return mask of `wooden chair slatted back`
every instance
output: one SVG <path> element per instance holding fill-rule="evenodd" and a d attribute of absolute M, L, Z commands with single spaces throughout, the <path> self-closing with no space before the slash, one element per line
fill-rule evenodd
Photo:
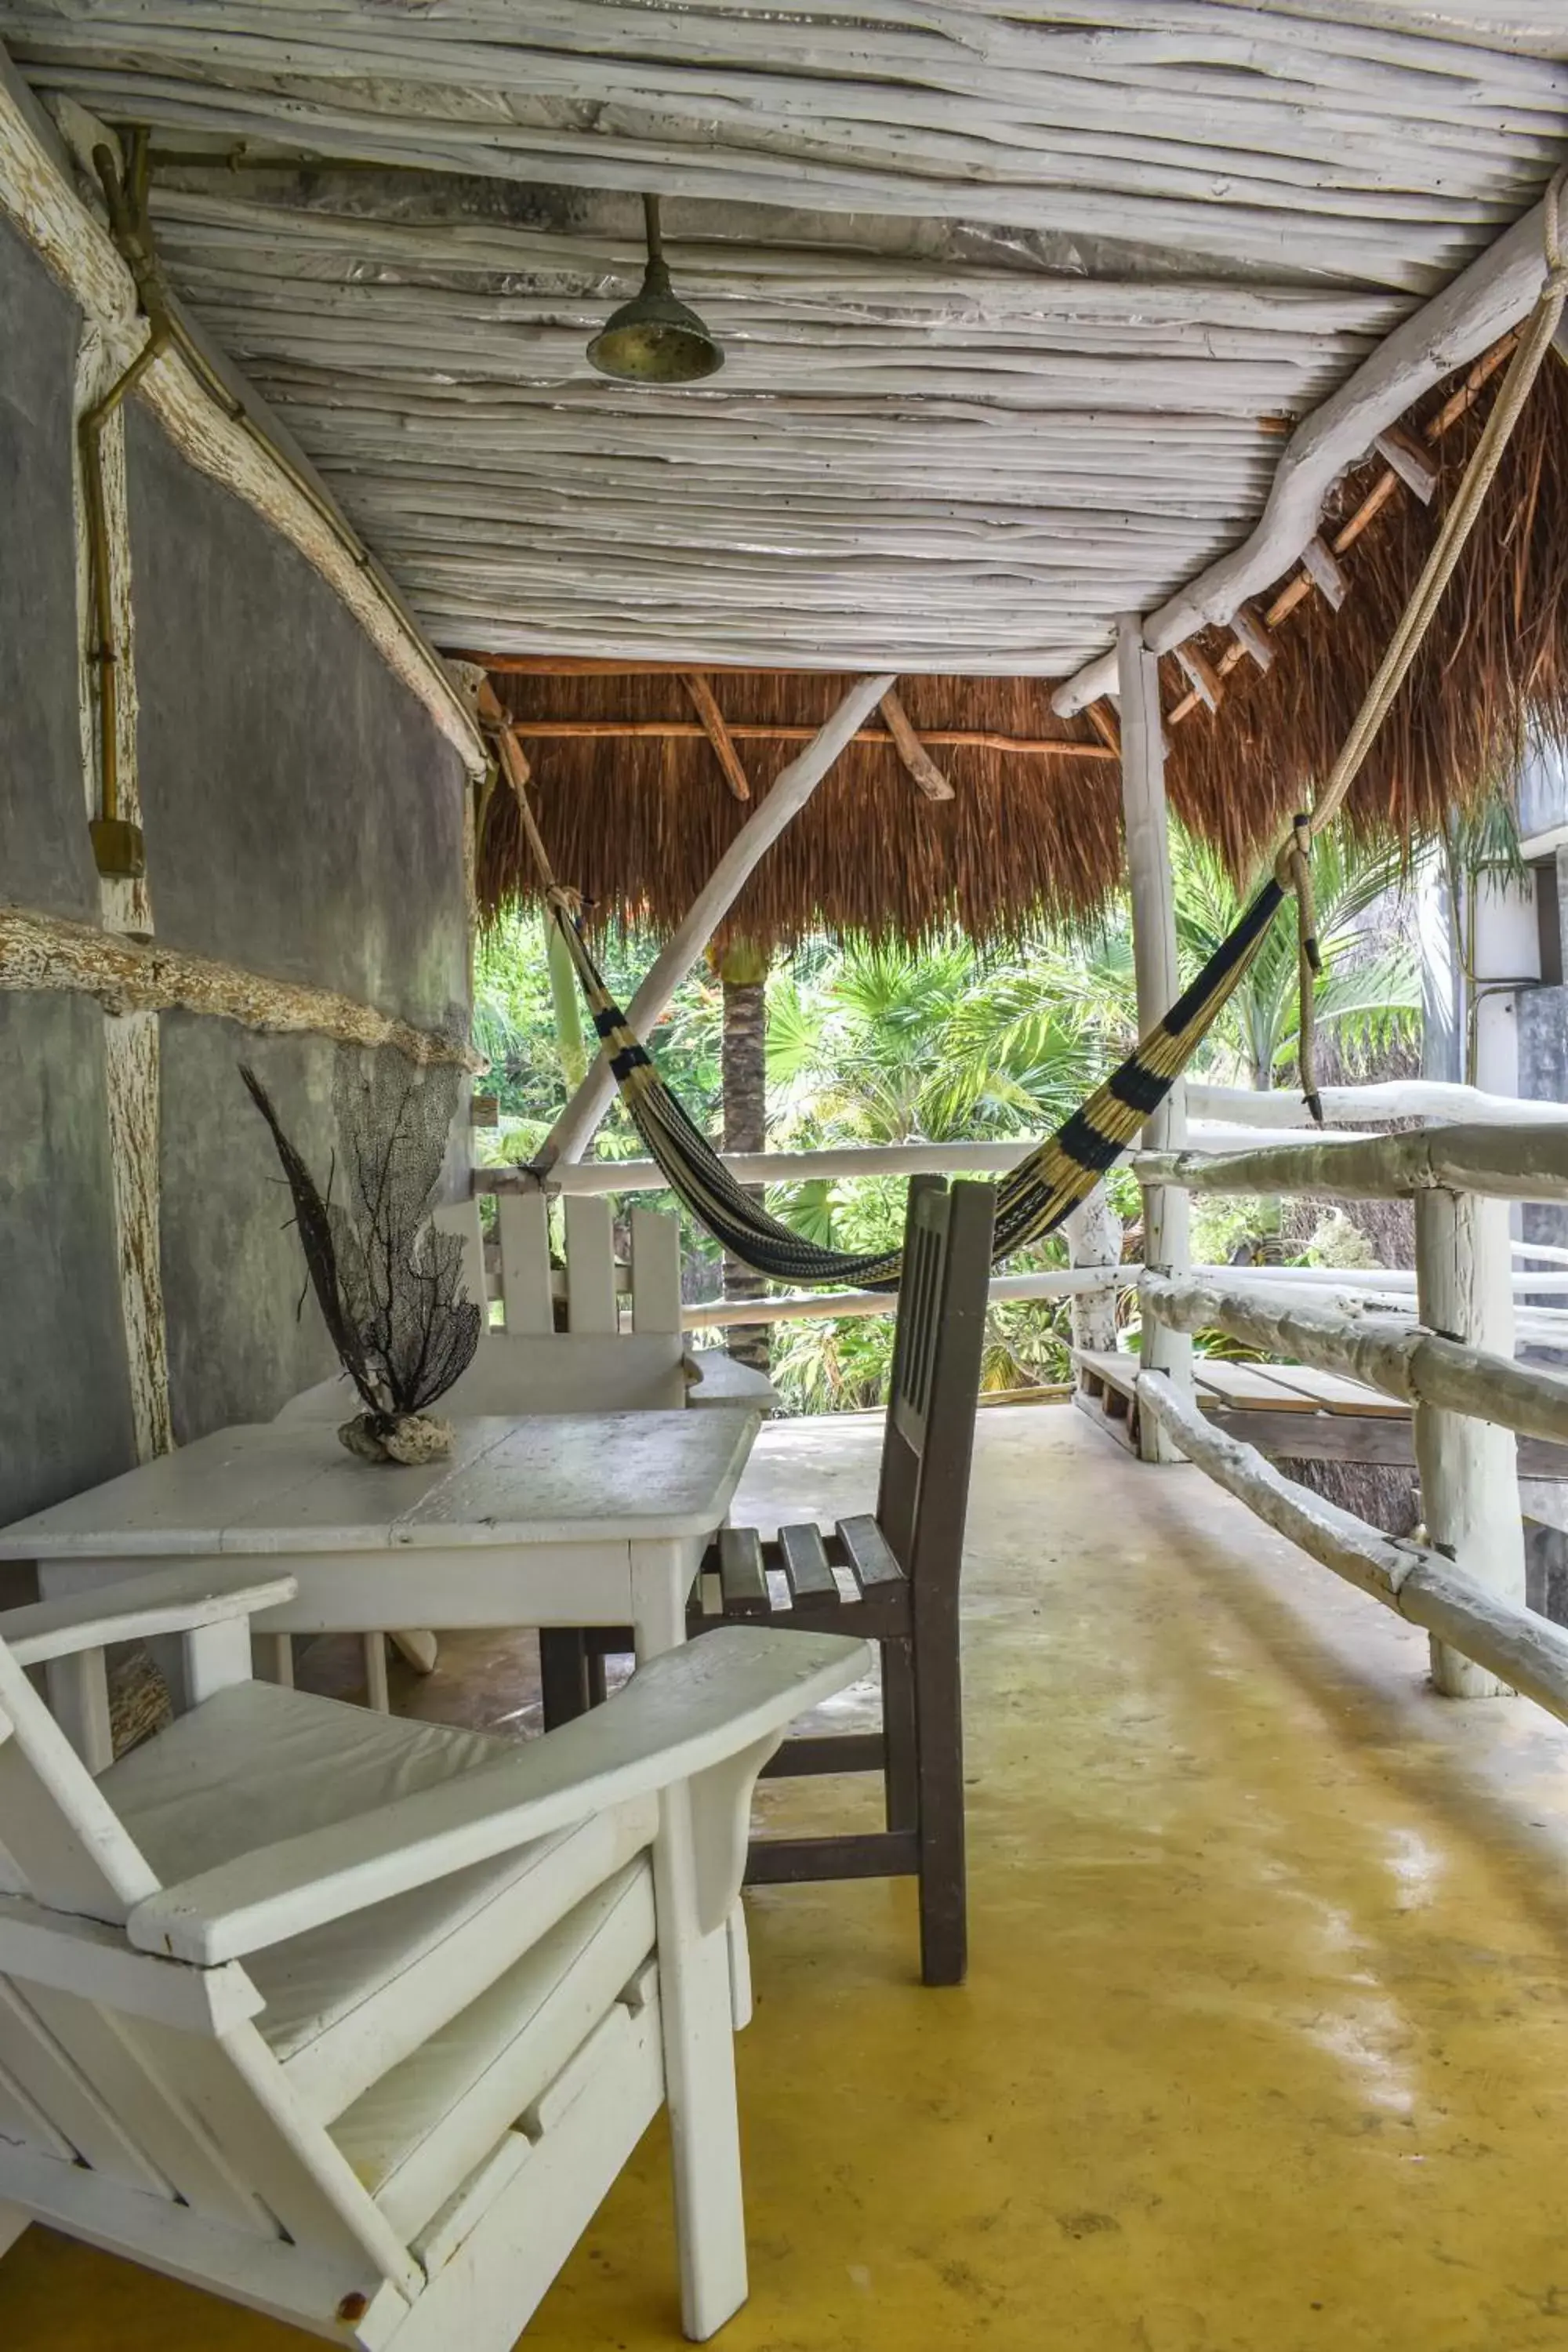
<path fill-rule="evenodd" d="M 877 1512 L 879 1526 L 913 1586 L 935 1579 L 957 1588 L 985 1326 L 994 1203 L 994 1188 L 929 1176 L 910 1180 L 904 1244 L 904 1277 L 900 1291 Z"/>

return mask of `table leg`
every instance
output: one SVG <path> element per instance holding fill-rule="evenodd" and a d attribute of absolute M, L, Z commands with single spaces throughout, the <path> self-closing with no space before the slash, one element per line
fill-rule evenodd
<path fill-rule="evenodd" d="M 361 1637 L 366 1684 L 366 1704 L 372 1709 L 385 1714 L 391 1711 L 385 1634 L 381 1632 L 367 1632 Z"/>

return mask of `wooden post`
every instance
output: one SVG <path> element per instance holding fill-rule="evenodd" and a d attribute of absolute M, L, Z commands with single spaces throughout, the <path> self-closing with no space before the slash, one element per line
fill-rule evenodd
<path fill-rule="evenodd" d="M 859 678 L 805 750 L 784 771 L 721 856 L 710 879 L 654 962 L 626 1011 L 632 1032 L 644 1041 L 767 850 L 808 798 L 895 680 L 891 673 Z M 557 1162 L 582 1159 L 614 1097 L 615 1081 L 602 1052 L 551 1131 L 533 1165 L 542 1174 Z"/>
<path fill-rule="evenodd" d="M 1156 660 L 1144 645 L 1141 620 L 1123 614 L 1117 622 L 1123 808 L 1131 905 L 1139 1026 L 1144 1032 L 1163 1014 L 1180 994 L 1163 769 L 1163 739 Z M 1144 1187 L 1144 1263 L 1161 1273 L 1184 1273 L 1189 1265 L 1189 1202 L 1184 1190 Z M 1180 1386 L 1191 1383 L 1191 1339 L 1155 1323 L 1144 1313 L 1142 1369 L 1164 1372 Z M 1180 1081 L 1142 1129 L 1145 1149 L 1177 1149 L 1185 1139 L 1184 1087 Z M 1168 1462 L 1183 1458 L 1173 1442 L 1152 1417 L 1141 1419 L 1139 1449 L 1144 1460 Z"/>
<path fill-rule="evenodd" d="M 1113 1267 L 1121 1263 L 1122 1227 L 1101 1186 L 1067 1217 L 1063 1223 L 1073 1269 Z M 1077 1351 L 1112 1353 L 1117 1346 L 1116 1293 L 1113 1288 L 1074 1296 L 1071 1302 L 1072 1345 Z"/>
<path fill-rule="evenodd" d="M 1526 1574 L 1514 1432 L 1416 1401 L 1414 1410 L 1414 1438 L 1427 1541 L 1487 1591 L 1521 1609 L 1525 1604 Z M 1509 1202 L 1431 1188 L 1415 1195 L 1417 1295 L 1421 1322 L 1429 1331 L 1512 1359 L 1514 1336 Z M 1435 1687 L 1448 1696 L 1473 1698 L 1498 1695 L 1508 1689 L 1495 1675 L 1433 1637 L 1430 1659 Z"/>

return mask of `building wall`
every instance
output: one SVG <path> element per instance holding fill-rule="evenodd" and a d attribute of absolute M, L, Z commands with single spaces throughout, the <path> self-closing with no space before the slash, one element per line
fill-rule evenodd
<path fill-rule="evenodd" d="M 185 462 L 148 414 L 132 405 L 126 438 L 138 698 L 137 754 L 153 925 L 159 942 L 268 976 L 328 987 L 427 1030 L 466 1026 L 468 962 L 461 761 L 418 700 L 391 672 L 326 583 L 253 511 Z M 101 1009 L 82 994 L 0 991 L 0 1523 L 127 1467 L 134 1454 L 110 1182 Z M 172 1012 L 160 1017 L 160 1245 L 174 1437 L 183 1442 L 229 1421 L 269 1417 L 290 1392 L 329 1370 L 331 1356 L 313 1301 L 300 1303 L 304 1272 L 271 1142 L 237 1076 L 251 1061 L 322 1175 L 331 1151 L 332 1045 L 321 1036 L 258 1036 L 223 1020 Z M 39 261 L 0 223 L 0 901 L 97 923 L 100 896 L 89 846 L 78 694 L 70 400 L 80 317 Z"/>

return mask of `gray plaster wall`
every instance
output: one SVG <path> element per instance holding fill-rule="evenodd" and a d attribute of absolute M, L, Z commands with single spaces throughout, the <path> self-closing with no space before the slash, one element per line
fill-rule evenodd
<path fill-rule="evenodd" d="M 0 992 L 0 1525 L 118 1474 L 134 1460 L 124 1332 L 118 1289 L 103 1068 L 103 1019 L 95 1003 L 76 994 Z"/>
<path fill-rule="evenodd" d="M 159 940 L 258 971 L 334 989 L 425 1027 L 467 1027 L 468 944 L 462 872 L 462 769 L 458 756 L 314 569 L 251 510 L 183 460 L 148 415 L 130 420 L 128 476 L 137 641 L 138 756 L 149 876 Z M 183 1442 L 235 1420 L 269 1418 L 291 1392 L 329 1371 L 333 1361 L 313 1299 L 299 1309 L 303 1267 L 272 1142 L 239 1080 L 239 1063 L 249 1060 L 322 1180 L 330 1168 L 331 1047 L 320 1038 L 256 1038 L 224 1022 L 171 1013 L 162 1021 L 161 1110 L 162 1253 L 174 1433 Z"/>
<path fill-rule="evenodd" d="M 128 446 L 142 813 L 158 936 L 174 945 L 286 978 L 331 987 L 426 1027 L 463 1021 L 467 985 L 460 763 L 416 698 L 394 677 L 357 623 L 306 560 L 248 509 L 186 463 L 144 411 L 130 418 Z"/>
<path fill-rule="evenodd" d="M 77 689 L 75 568 L 70 394 L 79 322 L 77 307 L 8 225 L 0 218 L 0 898 L 81 918 L 96 914 L 98 893 L 86 828 Z"/>
<path fill-rule="evenodd" d="M 0 1524 L 117 1473 L 133 1455 L 110 1194 L 101 1014 L 90 1001 L 55 993 L 0 992 Z M 5 223 L 0 222 L 0 900 L 82 919 L 96 912 L 97 888 L 87 837 L 78 710 L 70 392 L 79 326 L 76 306 Z"/>
<path fill-rule="evenodd" d="M 184 461 L 149 415 L 132 404 L 127 438 L 139 707 L 138 759 L 153 918 L 159 940 L 257 971 L 332 988 L 424 1027 L 467 1027 L 461 762 L 321 578 L 250 510 Z M 90 998 L 0 991 L 0 1523 L 110 1476 L 133 1460 L 104 1083 L 104 1014 Z M 237 1076 L 241 1060 L 254 1063 L 305 1151 L 324 1176 L 331 1153 L 332 1047 L 322 1039 L 258 1037 L 225 1022 L 171 1013 L 160 1021 L 161 1247 L 174 1433 L 182 1442 L 233 1420 L 268 1418 L 289 1393 L 330 1369 L 331 1356 L 312 1299 L 299 1309 L 304 1271 L 271 1143 Z M 96 922 L 100 897 L 88 841 L 78 706 L 70 400 L 80 320 L 42 264 L 0 224 L 0 900 Z"/>

